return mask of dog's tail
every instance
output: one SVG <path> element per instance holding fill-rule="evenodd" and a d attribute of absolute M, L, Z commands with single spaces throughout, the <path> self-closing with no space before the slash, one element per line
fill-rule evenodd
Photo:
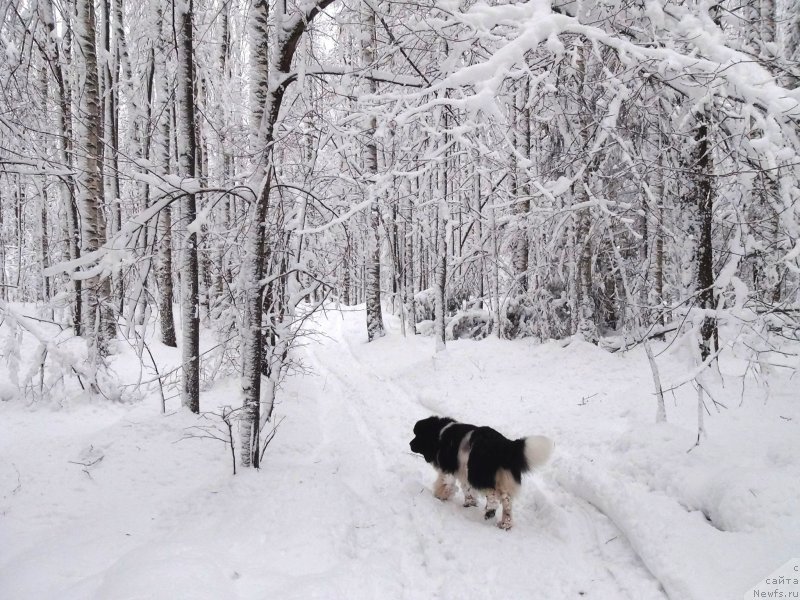
<path fill-rule="evenodd" d="M 537 435 L 524 438 L 524 453 L 527 464 L 529 470 L 541 467 L 548 462 L 554 450 L 555 444 L 553 440 L 544 436 Z"/>

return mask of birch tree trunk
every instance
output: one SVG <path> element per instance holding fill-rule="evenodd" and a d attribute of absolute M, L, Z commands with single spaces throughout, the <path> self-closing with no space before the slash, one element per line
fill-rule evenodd
<path fill-rule="evenodd" d="M 664 208 L 666 189 L 664 181 L 663 162 L 663 152 L 660 146 L 652 190 L 653 199 L 652 214 L 655 221 L 653 228 L 654 247 L 653 252 L 653 294 L 648 304 L 656 309 L 656 323 L 663 326 L 665 322 L 664 279 Z"/>
<path fill-rule="evenodd" d="M 58 137 L 58 152 L 60 161 L 72 172 L 73 158 L 72 96 L 70 84 L 66 75 L 71 49 L 71 26 L 70 21 L 72 2 L 66 2 L 61 18 L 65 19 L 63 36 L 57 32 L 52 0 L 43 0 L 37 3 L 39 15 L 47 30 L 49 43 L 45 46 L 46 58 L 49 63 L 56 85 L 55 91 L 57 100 L 59 129 L 61 133 Z M 61 178 L 62 194 L 67 222 L 69 257 L 74 260 L 81 257 L 81 235 L 76 193 L 75 176 L 71 173 Z M 75 335 L 82 336 L 82 280 L 75 278 L 73 282 L 74 296 L 72 311 L 73 330 Z M 62 42 L 64 47 L 63 53 L 61 47 Z"/>
<path fill-rule="evenodd" d="M 101 168 L 102 152 L 102 126 L 95 30 L 96 24 L 93 0 L 79 0 L 77 4 L 76 34 L 79 50 L 83 57 L 85 81 L 80 99 L 80 112 L 78 136 L 84 146 L 79 160 L 81 173 L 79 177 L 83 252 L 97 251 L 106 239 L 106 223 L 103 211 L 104 199 Z M 86 281 L 88 315 L 86 321 L 92 336 L 92 342 L 98 358 L 108 354 L 110 338 L 114 336 L 116 327 L 111 301 L 110 278 L 97 276 Z"/>
<path fill-rule="evenodd" d="M 240 425 L 241 459 L 243 467 L 259 467 L 259 431 L 263 354 L 263 330 L 262 325 L 267 223 L 273 171 L 272 167 L 274 131 L 287 85 L 291 82 L 288 76 L 298 44 L 308 25 L 332 0 L 321 0 L 307 8 L 292 20 L 286 12 L 286 5 L 279 2 L 275 11 L 275 35 L 271 58 L 256 54 L 257 68 L 266 69 L 270 80 L 277 83 L 267 86 L 263 104 L 252 108 L 260 113 L 259 128 L 252 133 L 256 167 L 252 179 L 254 192 L 253 213 L 255 225 L 251 228 L 246 241 L 248 256 L 242 275 L 245 293 L 244 322 L 242 337 L 242 374 L 243 403 Z M 253 51 L 257 53 L 266 46 L 266 28 L 251 28 Z"/>
<path fill-rule="evenodd" d="M 514 242 L 512 262 L 519 291 L 523 294 L 529 290 L 528 273 L 529 245 L 528 230 L 528 218 L 530 210 L 530 187 L 527 166 L 521 168 L 517 155 L 521 155 L 529 161 L 531 150 L 530 108 L 527 106 L 529 83 L 524 86 L 520 85 L 513 95 L 512 116 L 515 155 L 514 160 L 515 169 L 514 190 L 514 212 L 517 218 L 517 230 Z"/>
<path fill-rule="evenodd" d="M 342 261 L 342 291 L 341 289 L 342 301 L 345 306 L 351 306 L 351 283 L 352 242 L 350 233 L 346 226 L 344 227 L 345 239 L 345 244 Z"/>
<path fill-rule="evenodd" d="M 436 344 L 437 353 L 446 349 L 446 329 L 445 325 L 446 307 L 447 257 L 448 256 L 447 239 L 448 220 L 446 199 L 442 195 L 437 204 L 437 258 L 435 272 L 435 300 L 434 333 Z"/>
<path fill-rule="evenodd" d="M 196 175 L 196 154 L 197 148 L 194 91 L 193 22 L 193 0 L 186 0 L 175 5 L 176 25 L 178 33 L 178 69 L 177 80 L 179 165 L 182 177 L 194 180 Z M 198 249 L 198 231 L 193 227 L 187 232 L 182 269 L 182 352 L 183 374 L 182 405 L 199 414 L 199 329 L 200 323 Z M 182 215 L 188 227 L 193 224 L 197 215 L 195 193 L 186 193 L 182 205 Z"/>
<path fill-rule="evenodd" d="M 157 273 L 159 293 L 159 313 L 160 335 L 162 343 L 170 347 L 177 347 L 173 310 L 172 239 L 172 209 L 169 204 L 160 212 L 158 220 L 158 269 Z M 170 142 L 171 134 L 169 73 L 165 58 L 167 50 L 168 22 L 164 17 L 160 4 L 156 12 L 160 28 L 158 42 L 158 54 L 160 59 L 156 66 L 155 94 L 158 102 L 158 109 L 159 118 L 158 133 L 155 137 L 157 172 L 165 177 L 170 171 L 171 157 Z"/>
<path fill-rule="evenodd" d="M 112 235 L 120 229 L 121 217 L 118 151 L 119 142 L 118 125 L 118 88 L 115 75 L 116 70 L 111 41 L 111 24 L 112 20 L 110 0 L 102 0 L 99 4 L 102 10 L 102 56 L 99 62 L 101 87 L 100 92 L 103 104 L 102 113 L 102 128 L 103 134 L 101 171 L 103 176 L 104 195 L 110 220 L 107 224 L 107 236 Z M 111 276 L 112 296 L 119 314 L 123 314 L 123 292 L 120 273 L 116 273 Z"/>
<path fill-rule="evenodd" d="M 48 229 L 48 218 L 47 207 L 49 203 L 48 198 L 47 187 L 44 186 L 42 202 L 40 208 L 40 242 L 41 262 L 42 276 L 41 274 L 42 286 L 42 301 L 46 304 L 50 301 L 51 293 L 50 279 L 43 274 L 49 265 L 49 246 L 48 242 L 49 236 Z"/>
<path fill-rule="evenodd" d="M 499 237 L 497 225 L 497 217 L 498 211 L 491 197 L 491 189 L 490 192 L 490 198 L 486 201 L 492 203 L 488 208 L 488 214 L 490 233 L 491 267 L 490 271 L 491 275 L 491 291 L 493 314 L 494 320 L 493 333 L 497 338 L 502 338 L 502 311 L 500 293 L 499 274 L 500 268 Z M 483 164 L 485 159 L 481 159 Z"/>
<path fill-rule="evenodd" d="M 58 87 L 59 99 L 59 118 L 62 134 L 59 145 L 62 162 L 70 168 L 76 163 L 73 151 L 74 141 L 72 88 L 66 74 L 72 53 L 72 27 L 68 25 L 73 13 L 73 2 L 66 0 L 64 13 L 65 25 L 63 38 L 64 46 L 63 57 L 59 51 L 57 43 L 52 54 L 59 67 L 54 70 Z M 70 257 L 74 259 L 80 258 L 82 249 L 80 218 L 78 210 L 77 187 L 74 175 L 69 174 L 64 181 L 67 202 L 66 211 L 68 219 Z M 72 320 L 74 334 L 80 336 L 84 333 L 83 323 L 84 309 L 82 280 L 73 277 L 74 293 Z M 50 0 L 43 5 L 48 7 L 50 18 L 48 25 L 50 40 L 55 40 L 55 24 L 53 19 L 52 0 Z"/>
<path fill-rule="evenodd" d="M 366 318 L 368 341 L 385 336 L 385 331 L 382 315 L 381 296 L 380 232 L 381 226 L 380 209 L 376 191 L 376 183 L 378 168 L 378 152 L 375 137 L 377 125 L 376 115 L 364 114 L 366 142 L 363 160 L 365 181 L 368 197 L 371 201 L 369 207 L 369 227 L 367 233 L 366 260 Z M 361 45 L 361 60 L 362 68 L 368 71 L 375 61 L 377 38 L 375 12 L 366 0 L 361 1 L 361 24 L 362 28 Z M 374 95 L 377 88 L 375 81 L 366 76 L 363 83 L 363 93 Z"/>
<path fill-rule="evenodd" d="M 437 241 L 436 245 L 437 257 L 435 271 L 435 283 L 434 288 L 435 300 L 434 333 L 436 344 L 435 348 L 437 353 L 446 349 L 446 329 L 445 324 L 446 308 L 446 294 L 448 250 L 448 228 L 449 224 L 448 197 L 448 176 L 447 171 L 448 163 L 447 158 L 449 150 L 449 136 L 445 135 L 442 149 L 445 155 L 445 160 L 437 167 L 438 184 L 435 193 L 438 197 L 436 216 L 436 223 Z M 441 116 L 445 131 L 448 123 L 447 114 Z"/>
<path fill-rule="evenodd" d="M 596 343 L 598 339 L 592 284 L 592 273 L 593 257 L 590 233 L 590 208 L 581 208 L 578 214 L 578 224 L 576 228 L 576 241 L 579 252 L 577 259 L 578 318 L 577 331 L 587 342 Z M 592 94 L 588 81 L 588 62 L 591 58 L 590 45 L 585 43 L 577 52 L 576 67 L 579 83 L 579 114 L 580 136 L 583 148 L 589 149 L 589 130 L 591 126 L 590 101 Z M 575 183 L 575 201 L 579 204 L 588 202 L 589 198 L 588 188 L 590 181 L 593 157 L 586 156 L 587 165 L 581 179 Z"/>
<path fill-rule="evenodd" d="M 228 62 L 230 54 L 230 2 L 223 2 L 220 17 L 221 40 L 218 58 L 218 63 L 221 75 L 222 89 L 226 92 L 230 90 L 230 70 Z M 228 130 L 230 126 L 230 112 L 227 107 L 225 95 L 218 99 L 219 109 L 223 116 L 223 126 L 218 130 L 219 144 L 222 155 L 222 179 L 226 185 L 233 179 L 233 158 L 228 140 Z M 218 234 L 215 246 L 215 259 L 217 263 L 214 279 L 214 292 L 217 297 L 222 297 L 225 285 L 230 284 L 230 261 L 225 253 L 225 236 Z M 223 230 L 227 232 L 230 228 L 234 211 L 232 194 L 225 194 L 219 217 Z"/>
<path fill-rule="evenodd" d="M 0 191 L 0 300 L 7 302 L 9 298 L 8 292 L 6 272 L 7 258 L 6 247 L 7 249 L 7 243 L 5 233 L 3 208 L 4 206 L 2 191 Z"/>
<path fill-rule="evenodd" d="M 273 118 L 277 120 L 277 112 L 269 104 L 276 100 L 270 92 L 268 83 L 271 64 L 268 31 L 269 4 L 264 0 L 255 0 L 253 7 L 253 16 L 250 22 L 250 76 L 251 80 L 250 101 L 251 129 L 250 140 L 257 158 L 254 180 L 259 182 L 260 187 L 255 208 L 255 224 L 248 237 L 247 262 L 243 282 L 246 292 L 246 303 L 244 319 L 243 382 L 244 401 L 240 425 L 241 461 L 243 467 L 259 467 L 259 433 L 263 354 L 263 325 L 264 286 L 262 282 L 265 266 L 266 219 L 268 214 L 272 172 L 268 163 L 270 158 Z M 284 7 L 276 7 L 276 17 L 283 14 Z"/>
<path fill-rule="evenodd" d="M 414 240 L 417 234 L 413 202 L 410 195 L 406 200 L 405 215 L 405 262 L 404 275 L 405 311 L 408 317 L 407 325 L 412 335 L 416 335 L 415 277 L 414 276 L 414 263 L 415 259 L 414 248 Z M 417 186 L 417 194 L 419 191 L 418 178 L 413 179 Z"/>

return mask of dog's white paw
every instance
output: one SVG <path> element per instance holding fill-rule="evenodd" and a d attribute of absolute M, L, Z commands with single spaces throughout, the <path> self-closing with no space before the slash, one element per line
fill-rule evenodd
<path fill-rule="evenodd" d="M 511 519 L 506 519 L 504 516 L 498 524 L 498 527 L 504 530 L 510 530 L 512 527 L 512 523 Z"/>
<path fill-rule="evenodd" d="M 454 487 L 450 485 L 444 485 L 440 486 L 437 486 L 434 492 L 434 496 L 438 499 L 442 501 L 446 501 L 450 499 L 453 495 L 455 491 Z"/>

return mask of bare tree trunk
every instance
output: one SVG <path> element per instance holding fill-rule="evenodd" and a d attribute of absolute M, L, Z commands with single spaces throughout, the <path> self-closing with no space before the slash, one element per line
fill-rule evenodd
<path fill-rule="evenodd" d="M 53 11 L 52 0 L 43 0 L 37 4 L 41 21 L 46 26 L 50 43 L 45 46 L 46 58 L 50 65 L 56 84 L 59 129 L 61 133 L 58 137 L 58 145 L 59 159 L 70 171 L 73 163 L 72 146 L 73 139 L 72 116 L 72 97 L 70 85 L 65 75 L 71 51 L 71 37 L 72 25 L 69 21 L 72 14 L 71 2 L 66 2 L 61 17 L 65 20 L 63 37 L 64 51 L 63 56 L 58 41 L 60 37 L 57 30 Z M 67 217 L 68 244 L 70 259 L 78 259 L 81 254 L 81 235 L 74 176 L 70 173 L 61 179 Z M 74 335 L 82 335 L 82 280 L 73 278 L 74 296 L 72 315 Z"/>
<path fill-rule="evenodd" d="M 653 292 L 648 303 L 656 312 L 656 323 L 664 326 L 665 320 L 664 287 L 664 214 L 665 190 L 662 152 L 659 147 L 659 151 L 653 185 L 651 186 L 653 203 L 650 212 L 655 222 L 652 228 L 652 234 L 654 246 L 653 251 Z"/>
<path fill-rule="evenodd" d="M 785 43 L 784 55 L 791 63 L 796 64 L 800 63 L 800 7 L 796 2 L 793 7 L 789 9 L 787 17 L 789 21 L 784 39 Z M 787 87 L 791 89 L 796 89 L 800 84 L 800 79 L 796 72 L 787 76 Z M 790 5 L 787 2 L 787 9 Z"/>
<path fill-rule="evenodd" d="M 447 226 L 448 220 L 446 199 L 442 196 L 437 203 L 437 257 L 435 273 L 435 306 L 434 331 L 437 352 L 445 350 L 446 346 L 446 329 L 445 325 L 446 307 L 447 259 L 448 254 L 447 241 Z"/>
<path fill-rule="evenodd" d="M 118 149 L 119 145 L 118 116 L 119 101 L 115 62 L 111 42 L 111 26 L 112 18 L 110 0 L 103 0 L 100 4 L 103 10 L 102 19 L 103 44 L 104 56 L 102 60 L 102 86 L 101 95 L 103 99 L 103 151 L 104 193 L 109 205 L 110 223 L 107 224 L 110 234 L 117 233 L 121 225 L 121 215 Z M 112 295 L 115 299 L 118 313 L 123 314 L 123 290 L 120 272 L 112 276 Z"/>
<path fill-rule="evenodd" d="M 699 237 L 697 249 L 697 279 L 698 307 L 708 311 L 715 309 L 713 287 L 714 283 L 712 235 L 713 189 L 711 176 L 713 167 L 708 120 L 705 114 L 700 114 L 697 126 L 693 156 L 694 181 L 693 192 L 699 231 Z M 716 342 L 717 332 L 716 321 L 713 317 L 705 315 L 701 329 L 701 358 L 705 361 L 712 351 L 712 343 Z"/>
<path fill-rule="evenodd" d="M 515 92 L 513 98 L 512 113 L 515 153 L 514 162 L 515 166 L 514 193 L 514 210 L 517 220 L 517 230 L 514 241 L 512 261 L 515 276 L 520 292 L 524 294 L 529 289 L 528 274 L 529 241 L 528 226 L 528 218 L 530 210 L 530 186 L 527 170 L 520 167 L 516 154 L 520 154 L 529 161 L 531 150 L 530 109 L 527 105 L 529 83 Z"/>
<path fill-rule="evenodd" d="M 352 258 L 351 237 L 349 230 L 345 229 L 345 245 L 342 262 L 342 288 L 341 292 L 342 296 L 342 300 L 345 306 L 351 305 L 351 266 Z"/>
<path fill-rule="evenodd" d="M 50 205 L 49 198 L 49 186 L 46 178 L 42 185 L 41 195 L 40 216 L 40 234 L 39 241 L 41 276 L 41 299 L 44 304 L 48 303 L 51 295 L 50 284 L 50 279 L 45 275 L 45 271 L 49 265 L 48 222 L 48 209 Z M 43 100 L 43 106 L 44 110 L 49 112 L 48 100 L 49 92 L 49 86 L 46 68 L 42 68 L 40 71 L 41 92 Z M 48 144 L 44 140 L 43 144 Z"/>
<path fill-rule="evenodd" d="M 173 309 L 172 253 L 172 234 L 171 211 L 169 206 L 160 212 L 158 225 L 160 238 L 159 249 L 159 266 L 158 270 L 159 286 L 159 315 L 161 342 L 165 345 L 171 347 L 177 347 L 176 335 L 174 322 Z"/>
<path fill-rule="evenodd" d="M 380 231 L 381 227 L 380 210 L 375 187 L 378 168 L 378 159 L 377 144 L 375 138 L 377 123 L 376 115 L 365 115 L 366 142 L 363 160 L 365 177 L 368 181 L 367 192 L 370 198 L 369 225 L 366 252 L 366 313 L 368 341 L 384 336 L 385 332 L 382 314 L 381 298 Z M 362 30 L 361 43 L 361 61 L 363 69 L 370 69 L 374 62 L 377 40 L 375 12 L 366 1 L 362 0 L 361 7 Z M 366 78 L 364 84 L 364 92 L 371 95 L 376 92 L 376 83 L 372 78 Z"/>
<path fill-rule="evenodd" d="M 123 0 L 114 0 L 114 27 L 116 56 L 119 70 L 125 77 L 126 81 L 126 87 L 130 90 L 132 86 L 131 78 L 132 74 L 126 38 L 123 18 L 124 12 Z M 131 92 L 131 104 L 136 108 L 136 103 Z M 139 129 L 134 122 L 135 131 Z"/>
<path fill-rule="evenodd" d="M 17 299 L 21 300 L 24 292 L 22 279 L 21 279 L 24 268 L 23 261 L 23 256 L 25 232 L 26 227 L 25 220 L 25 212 L 24 208 L 27 202 L 25 186 L 23 184 L 21 175 L 17 174 L 15 178 L 16 182 L 15 213 L 17 258 L 16 262 L 17 272 L 15 282 L 15 288 L 17 291 Z"/>
<path fill-rule="evenodd" d="M 173 308 L 172 239 L 172 208 L 168 205 L 160 212 L 158 220 L 158 231 L 159 235 L 158 260 L 159 316 L 161 342 L 170 347 L 177 347 Z M 158 135 L 156 136 L 158 172 L 163 176 L 169 173 L 171 161 L 170 141 L 171 137 L 170 100 L 170 92 L 167 79 L 168 72 L 165 64 L 161 61 L 157 70 L 155 93 L 159 104 L 159 120 Z M 168 24 L 160 7 L 157 12 L 160 25 L 158 44 L 159 55 L 164 57 L 167 45 Z"/>
<path fill-rule="evenodd" d="M 260 186 L 254 212 L 255 220 L 247 241 L 248 262 L 243 273 L 246 298 L 244 321 L 243 358 L 243 382 L 244 400 L 240 428 L 240 459 L 243 467 L 259 467 L 259 430 L 262 389 L 262 373 L 264 358 L 263 332 L 264 286 L 262 282 L 266 265 L 266 222 L 268 214 L 272 180 L 269 144 L 272 138 L 272 129 L 277 113 L 270 104 L 276 99 L 269 89 L 270 54 L 268 28 L 269 6 L 267 0 L 256 0 L 253 6 L 253 16 L 250 21 L 250 88 L 251 141 L 253 152 L 257 152 L 256 177 Z M 276 10 L 276 17 L 284 12 L 279 6 Z"/>
<path fill-rule="evenodd" d="M 182 405 L 199 414 L 199 339 L 200 313 L 199 294 L 198 233 L 195 227 L 187 231 L 182 270 L 182 346 L 183 378 Z M 186 4 L 176 4 L 176 26 L 179 35 L 178 46 L 178 72 L 177 79 L 179 162 L 182 176 L 192 179 L 196 177 L 197 147 L 194 92 L 193 21 L 193 0 L 187 0 Z M 195 194 L 189 193 L 184 196 L 182 215 L 187 225 L 193 225 L 197 215 Z"/>
<path fill-rule="evenodd" d="M 268 84 L 270 61 L 269 35 L 268 31 L 269 5 L 268 0 L 254 0 L 249 24 L 250 30 L 250 77 L 251 81 L 250 92 L 250 106 L 252 141 L 256 142 L 263 123 L 265 105 L 268 100 L 269 88 Z M 261 166 L 266 172 L 266 165 Z"/>
<path fill-rule="evenodd" d="M 222 84 L 222 88 L 226 93 L 230 88 L 230 76 L 228 62 L 230 51 L 230 2 L 223 2 L 220 15 L 220 34 L 221 40 L 218 58 Z M 229 113 L 224 96 L 219 99 L 220 109 L 224 119 L 222 126 L 218 131 L 219 139 L 219 147 L 222 154 L 222 179 L 225 185 L 229 185 L 233 177 L 233 157 L 230 150 L 228 141 Z M 229 263 L 224 250 L 226 235 L 218 235 L 215 245 L 215 259 L 217 264 L 215 270 L 213 287 L 215 296 L 219 298 L 223 295 L 225 285 L 231 281 Z M 234 213 L 233 198 L 232 194 L 226 194 L 223 201 L 219 217 L 223 230 L 227 232 L 234 221 Z"/>
<path fill-rule="evenodd" d="M 405 311 L 408 316 L 408 327 L 412 335 L 416 335 L 415 277 L 414 276 L 414 263 L 415 259 L 414 248 L 414 239 L 417 234 L 413 202 L 410 195 L 406 201 L 405 218 L 405 262 L 404 275 Z M 414 179 L 419 188 L 418 178 Z"/>
<path fill-rule="evenodd" d="M 149 221 L 143 232 L 144 236 L 142 255 L 139 259 L 140 265 L 138 271 L 140 282 L 132 310 L 136 324 L 144 327 L 148 303 L 151 296 L 149 289 L 152 278 L 150 274 L 154 270 L 157 239 L 158 216 L 154 223 Z M 135 136 L 141 137 L 141 142 L 136 145 L 136 152 L 138 157 L 143 157 L 148 163 L 152 163 L 153 156 L 153 111 L 156 100 L 155 96 L 156 88 L 155 82 L 156 70 L 155 48 L 151 46 L 148 51 L 148 62 L 146 72 L 146 93 L 144 123 L 148 124 L 143 129 L 143 135 L 138 136 L 138 127 L 135 127 Z M 151 205 L 151 189 L 149 184 L 140 182 L 138 186 L 140 193 L 140 209 L 148 209 Z M 118 56 L 126 54 L 127 51 L 122 52 L 118 44 Z M 121 27 L 121 14 L 117 18 L 117 25 Z M 121 0 L 117 2 L 118 10 L 121 12 Z"/>
<path fill-rule="evenodd" d="M 595 314 L 592 281 L 593 276 L 592 269 L 593 257 L 590 233 L 589 209 L 582 209 L 578 217 L 578 225 L 576 231 L 576 241 L 579 246 L 578 266 L 577 270 L 578 276 L 578 293 L 579 299 L 578 332 L 586 341 L 594 343 L 597 341 L 597 331 L 595 321 Z M 586 201 L 587 197 L 585 193 L 577 192 L 576 197 L 578 203 Z M 576 185 L 582 188 L 584 183 L 579 181 Z"/>
<path fill-rule="evenodd" d="M 489 208 L 489 219 L 491 254 L 491 286 L 492 304 L 494 315 L 494 328 L 493 332 L 496 337 L 502 338 L 502 325 L 501 320 L 502 314 L 499 281 L 500 260 L 499 251 L 499 237 L 497 227 L 497 214 L 498 210 L 493 203 Z"/>
<path fill-rule="evenodd" d="M 4 212 L 3 214 L 4 204 L 2 194 L 3 190 L 0 188 L 0 300 L 7 302 L 8 298 L 7 276 L 6 271 L 7 260 L 6 249 L 7 245 L 4 224 Z"/>
<path fill-rule="evenodd" d="M 49 267 L 49 255 L 48 240 L 49 236 L 48 229 L 48 215 L 47 210 L 49 202 L 47 195 L 46 186 L 43 191 L 43 196 L 40 214 L 41 223 L 40 236 L 41 265 L 43 271 Z M 42 301 L 45 303 L 49 302 L 51 296 L 50 283 L 50 278 L 42 274 Z"/>
<path fill-rule="evenodd" d="M 449 142 L 448 135 L 445 135 L 444 143 L 445 149 L 445 161 L 438 166 L 438 183 L 436 193 L 438 197 L 436 219 L 437 244 L 436 245 L 437 257 L 435 273 L 435 305 L 434 334 L 436 341 L 436 352 L 444 351 L 446 347 L 446 335 L 445 318 L 447 309 L 446 304 L 447 263 L 449 254 L 448 243 L 449 209 L 448 204 L 448 178 L 447 169 L 449 164 L 447 160 Z M 442 115 L 445 131 L 447 128 L 447 114 Z"/>
<path fill-rule="evenodd" d="M 104 200 L 103 183 L 101 170 L 102 150 L 101 146 L 102 126 L 95 30 L 96 24 L 93 0 L 79 0 L 77 4 L 77 41 L 84 60 L 85 84 L 80 100 L 79 136 L 83 143 L 84 152 L 80 157 L 81 177 L 80 202 L 81 206 L 83 251 L 88 252 L 97 251 L 106 239 L 106 223 L 103 211 Z M 116 325 L 111 302 L 111 288 L 109 277 L 93 277 L 87 281 L 87 304 L 88 308 L 87 323 L 92 329 L 93 343 L 99 357 L 105 356 L 109 351 L 108 342 L 115 334 Z"/>
<path fill-rule="evenodd" d="M 480 245 L 477 249 L 479 253 L 478 272 L 478 308 L 484 308 L 484 299 L 486 292 L 487 275 L 486 272 L 486 254 L 485 241 L 483 237 L 483 211 L 481 165 L 479 158 L 479 154 L 477 150 L 472 158 L 474 194 L 474 206 L 472 209 L 475 214 L 475 236 Z"/>
<path fill-rule="evenodd" d="M 580 250 L 577 267 L 578 309 L 578 318 L 577 331 L 587 342 L 596 343 L 598 339 L 592 284 L 592 274 L 593 258 L 591 238 L 590 208 L 582 208 L 579 212 L 575 240 Z M 592 92 L 588 83 L 588 62 L 592 57 L 589 44 L 577 49 L 576 67 L 580 83 L 581 103 L 579 109 L 580 134 L 584 148 L 589 149 L 589 129 L 591 125 L 591 115 L 588 111 Z M 590 156 L 586 156 L 587 165 L 582 178 L 575 183 L 575 199 L 578 204 L 589 202 L 588 187 L 590 183 L 591 164 L 594 159 Z"/>

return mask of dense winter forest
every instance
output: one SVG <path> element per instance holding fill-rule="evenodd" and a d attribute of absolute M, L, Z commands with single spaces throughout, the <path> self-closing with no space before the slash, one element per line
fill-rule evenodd
<path fill-rule="evenodd" d="M 5 533 L 21 546 L 0 553 L 0 596 L 9 598 L 240 597 L 460 597 L 482 585 L 513 598 L 731 598 L 796 556 L 800 542 L 800 407 L 791 381 L 800 365 L 800 5 L 794 0 L 463 0 L 140 0 L 0 0 L 0 439 L 1 514 L 11 517 Z M 548 432 L 562 450 L 538 490 L 533 484 L 517 531 L 507 536 L 421 499 L 432 472 L 407 446 L 415 420 L 433 412 L 491 424 L 516 435 Z M 221 524 L 202 541 L 156 542 L 157 524 L 139 553 L 104 537 L 114 525 L 157 510 L 129 499 L 140 493 Z M 485 583 L 480 558 L 459 555 L 464 539 L 509 557 Z M 83 550 L 40 555 L 46 529 L 82 522 L 62 535 Z M 301 497 L 290 528 L 264 509 Z M 246 537 L 261 526 L 271 549 L 247 568 L 260 543 Z M 204 543 L 230 527 L 235 559 L 220 561 L 231 545 Z M 375 576 L 366 584 L 338 560 L 337 551 Z M 343 480 L 312 471 L 335 455 Z M 104 515 L 90 528 L 80 508 L 88 503 Z M 550 572 L 511 568 L 528 555 Z M 89 503 L 84 486 L 98 486 L 102 475 L 111 477 Z M 554 536 L 562 555 L 539 545 L 542 535 Z M 318 490 L 306 498 L 297 486 L 316 478 Z M 597 452 L 619 462 L 588 468 Z M 56 569 L 43 579 L 32 573 L 41 562 Z M 370 465 L 353 439 L 372 448 Z M 653 513 L 652 531 L 636 520 Z M 41 499 L 54 491 L 65 503 Z M 290 558 L 274 554 L 286 542 Z"/>

